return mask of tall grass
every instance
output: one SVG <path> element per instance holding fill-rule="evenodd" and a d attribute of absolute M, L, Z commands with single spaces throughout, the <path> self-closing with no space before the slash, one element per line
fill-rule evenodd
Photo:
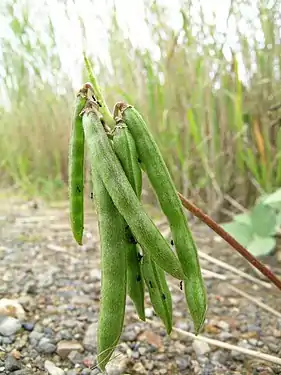
<path fill-rule="evenodd" d="M 271 107 L 281 102 L 281 31 L 280 1 L 276 1 L 273 5 L 261 0 L 255 2 L 232 0 L 227 19 L 230 25 L 235 25 L 236 46 L 229 45 L 227 29 L 224 34 L 219 30 L 215 20 L 211 23 L 206 21 L 204 13 L 196 1 L 183 1 L 179 13 L 180 24 L 175 29 L 169 26 L 169 15 L 159 1 L 146 1 L 146 22 L 156 49 L 141 49 L 135 47 L 133 41 L 125 37 L 113 8 L 111 27 L 108 31 L 109 50 L 111 66 L 107 67 L 100 62 L 98 66 L 100 82 L 104 88 L 107 99 L 111 106 L 118 100 L 123 99 L 139 108 L 149 123 L 179 190 L 208 207 L 209 213 L 220 209 L 229 196 L 248 206 L 260 192 L 271 192 L 281 185 L 281 172 L 280 153 L 281 147 L 280 110 L 269 111 Z M 39 94 L 27 95 L 29 88 L 22 88 L 23 110 L 18 109 L 14 94 L 17 90 L 16 85 L 9 85 L 14 90 L 10 96 L 13 112 L 2 112 L 0 126 L 0 159 L 5 161 L 0 166 L 8 180 L 35 194 L 41 187 L 42 181 L 47 181 L 46 190 L 51 189 L 50 181 L 55 181 L 54 186 L 63 185 L 66 179 L 67 140 L 71 111 L 69 107 L 72 97 L 58 94 L 50 82 Z M 44 68 L 56 78 L 58 70 L 52 67 L 49 62 L 44 62 Z M 250 9 L 250 15 L 256 14 L 255 18 L 246 18 L 245 8 Z M 93 51 L 88 51 L 97 62 L 98 55 Z M 16 79 L 21 82 L 21 73 L 16 72 Z M 32 52 L 26 52 L 30 59 L 34 57 Z M 28 73 L 27 77 L 34 77 L 34 73 Z M 21 63 L 26 64 L 26 54 Z"/>

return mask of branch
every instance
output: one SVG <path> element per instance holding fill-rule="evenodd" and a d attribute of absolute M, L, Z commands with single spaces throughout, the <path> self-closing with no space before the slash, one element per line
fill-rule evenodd
<path fill-rule="evenodd" d="M 184 207 L 197 217 L 208 226 L 222 238 L 231 246 L 238 252 L 251 264 L 257 269 L 268 279 L 279 289 L 281 290 L 281 280 L 273 273 L 261 262 L 255 257 L 219 225 L 214 221 L 211 218 L 183 196 L 182 194 L 178 192 L 179 197 L 181 200 Z"/>

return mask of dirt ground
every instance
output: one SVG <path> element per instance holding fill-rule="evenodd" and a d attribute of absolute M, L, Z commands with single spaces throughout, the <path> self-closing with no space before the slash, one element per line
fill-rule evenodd
<path fill-rule="evenodd" d="M 53 375 L 98 374 L 99 370 L 95 367 L 96 359 L 96 332 L 99 304 L 100 280 L 100 262 L 98 229 L 92 201 L 86 201 L 87 210 L 84 243 L 82 247 L 76 245 L 71 235 L 68 217 L 68 203 L 64 202 L 48 205 L 40 201 L 28 201 L 18 198 L 0 197 L 0 300 L 6 298 L 18 301 L 25 311 L 25 315 L 20 320 L 21 328 L 11 335 L 0 335 L 0 374 L 49 374 Z M 201 336 L 218 340 L 215 345 L 187 337 L 183 332 L 194 332 L 179 282 L 169 278 L 174 304 L 174 325 L 178 330 L 167 336 L 160 321 L 154 314 L 146 294 L 146 305 L 147 323 L 136 319 L 134 307 L 128 298 L 124 329 L 120 344 L 108 368 L 108 374 L 168 374 L 172 375 L 183 374 L 281 374 L 281 291 L 265 282 L 245 261 L 207 227 L 197 222 L 191 226 L 198 246 L 208 294 L 208 312 Z M 281 276 L 281 266 L 275 255 L 265 260 L 277 274 Z M 220 260 L 246 274 L 240 275 L 213 262 Z M 243 352 L 220 348 L 220 343 L 236 344 Z M 166 223 L 157 221 L 160 231 L 169 237 Z M 255 352 L 266 353 L 274 357 L 265 361 Z M 269 312 L 257 302 L 259 301 L 272 308 Z M 251 350 L 250 355 L 242 350 Z"/>

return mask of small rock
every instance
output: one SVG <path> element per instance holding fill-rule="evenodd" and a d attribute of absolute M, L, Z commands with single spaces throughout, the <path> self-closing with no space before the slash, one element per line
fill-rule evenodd
<path fill-rule="evenodd" d="M 152 318 L 154 316 L 154 312 L 152 308 L 145 308 L 145 316 L 148 318 Z"/>
<path fill-rule="evenodd" d="M 133 367 L 133 371 L 138 374 L 142 375 L 146 375 L 147 373 L 147 372 L 142 363 L 141 362 L 137 362 Z"/>
<path fill-rule="evenodd" d="M 87 368 L 86 368 L 82 370 L 81 375 L 90 375 L 91 374 L 91 370 Z"/>
<path fill-rule="evenodd" d="M 34 323 L 30 322 L 26 322 L 22 324 L 22 326 L 25 330 L 30 332 L 33 331 L 34 325 Z"/>
<path fill-rule="evenodd" d="M 16 300 L 15 300 L 3 298 L 1 299 L 0 300 L 0 315 L 13 317 L 18 319 L 20 320 L 24 320 L 26 315 L 24 310 L 20 303 Z"/>
<path fill-rule="evenodd" d="M 91 305 L 92 303 L 92 298 L 88 297 L 90 296 L 82 295 L 77 295 L 79 296 L 74 296 L 71 301 L 71 304 L 74 305 Z"/>
<path fill-rule="evenodd" d="M 243 360 L 244 358 L 244 354 L 238 351 L 234 350 L 231 351 L 231 356 L 236 359 L 239 360 Z M 251 345 L 248 344 L 247 340 L 242 340 L 238 342 L 237 346 L 242 347 L 240 348 L 252 349 Z"/>
<path fill-rule="evenodd" d="M 71 370 L 67 371 L 66 375 L 77 375 L 77 374 L 76 370 Z"/>
<path fill-rule="evenodd" d="M 11 355 L 8 355 L 5 361 L 5 370 L 11 372 L 13 372 L 17 370 L 21 369 L 21 363 Z"/>
<path fill-rule="evenodd" d="M 37 351 L 40 352 L 48 354 L 54 353 L 56 350 L 56 345 L 53 344 L 50 340 L 50 339 L 43 337 L 39 342 L 38 346 L 37 347 Z"/>
<path fill-rule="evenodd" d="M 84 337 L 83 344 L 84 348 L 90 352 L 96 352 L 97 345 L 97 341 L 96 337 L 98 324 L 97 322 L 90 324 L 87 329 Z"/>
<path fill-rule="evenodd" d="M 178 370 L 182 371 L 186 370 L 189 366 L 189 360 L 188 362 L 185 358 L 179 357 L 176 360 L 176 365 L 177 363 Z"/>
<path fill-rule="evenodd" d="M 83 358 L 82 354 L 76 351 L 71 351 L 68 356 L 69 361 L 75 365 L 77 364 L 81 364 L 83 362 Z"/>
<path fill-rule="evenodd" d="M 82 352 L 84 349 L 82 345 L 77 341 L 70 341 L 62 340 L 64 341 L 60 341 L 57 345 L 57 353 L 60 357 L 64 359 L 68 357 L 68 356 L 71 351 L 75 351 Z"/>
<path fill-rule="evenodd" d="M 38 287 L 41 288 L 47 288 L 51 286 L 54 282 L 54 278 L 53 273 L 43 273 L 38 275 Z"/>
<path fill-rule="evenodd" d="M 144 347 L 139 347 L 139 349 L 138 350 L 140 355 L 142 356 L 146 353 L 147 349 Z"/>
<path fill-rule="evenodd" d="M 229 356 L 229 352 L 227 351 L 220 350 L 216 350 L 213 354 L 212 356 L 212 360 L 214 363 L 218 363 L 223 365 L 226 364 L 227 361 Z"/>
<path fill-rule="evenodd" d="M 18 350 L 14 349 L 13 349 L 11 353 L 12 356 L 17 360 L 19 360 L 21 358 L 21 354 Z"/>
<path fill-rule="evenodd" d="M 71 319 L 63 321 L 63 326 L 67 328 L 73 328 L 75 327 L 80 323 L 75 320 L 72 320 Z"/>
<path fill-rule="evenodd" d="M 222 320 L 218 322 L 216 323 L 218 324 L 216 324 L 218 328 L 222 329 L 224 331 L 228 331 L 229 329 L 229 323 L 226 322 Z"/>
<path fill-rule="evenodd" d="M 107 365 L 106 371 L 107 369 L 107 375 L 120 375 L 124 373 L 126 369 L 128 362 L 128 358 L 127 358 L 119 352 L 115 352 L 114 355 L 115 357 L 116 355 L 116 359 L 112 359 Z"/>
<path fill-rule="evenodd" d="M 43 333 L 38 332 L 36 331 L 32 331 L 29 336 L 29 340 L 32 347 L 35 347 L 40 340 L 44 337 Z"/>
<path fill-rule="evenodd" d="M 63 375 L 65 374 L 64 370 L 58 367 L 52 362 L 48 360 L 46 360 L 44 364 L 44 367 L 46 371 L 47 371 L 49 375 Z"/>
<path fill-rule="evenodd" d="M 197 357 L 200 357 L 205 355 L 211 351 L 210 346 L 206 343 L 202 341 L 196 340 L 194 340 L 192 344 L 192 347 L 195 352 Z"/>
<path fill-rule="evenodd" d="M 141 341 L 143 341 L 159 349 L 160 348 L 163 346 L 162 338 L 157 334 L 152 331 L 145 330 L 141 335 L 139 335 L 138 339 Z"/>
<path fill-rule="evenodd" d="M 218 339 L 222 341 L 225 341 L 230 339 L 234 337 L 233 336 L 230 332 L 224 331 L 220 332 L 218 335 Z"/>
<path fill-rule="evenodd" d="M 0 334 L 3 336 L 11 336 L 15 334 L 21 327 L 21 324 L 19 320 L 15 318 L 11 317 L 0 317 Z"/>
<path fill-rule="evenodd" d="M 128 325 L 122 335 L 122 341 L 136 341 L 137 339 L 138 333 L 135 329 L 135 325 Z"/>

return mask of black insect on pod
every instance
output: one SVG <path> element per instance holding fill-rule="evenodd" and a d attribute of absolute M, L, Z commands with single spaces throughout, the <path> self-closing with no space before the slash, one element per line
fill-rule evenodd
<path fill-rule="evenodd" d="M 133 235 L 130 235 L 129 238 L 129 243 L 133 244 L 137 244 L 137 242 Z"/>

